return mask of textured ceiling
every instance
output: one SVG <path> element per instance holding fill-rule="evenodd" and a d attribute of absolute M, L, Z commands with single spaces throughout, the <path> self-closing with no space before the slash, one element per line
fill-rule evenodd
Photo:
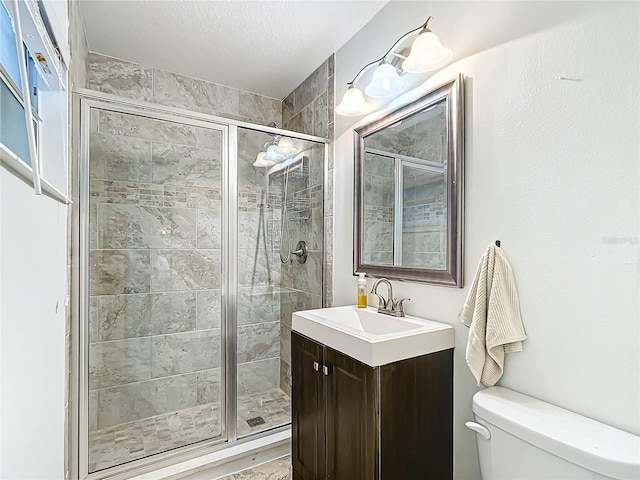
<path fill-rule="evenodd" d="M 389 0 L 361 1 L 327 0 L 323 1 L 287 0 L 251 1 L 239 0 L 80 0 L 89 44 L 92 51 L 218 83 L 280 99 L 284 98 L 325 60 L 360 30 Z"/>

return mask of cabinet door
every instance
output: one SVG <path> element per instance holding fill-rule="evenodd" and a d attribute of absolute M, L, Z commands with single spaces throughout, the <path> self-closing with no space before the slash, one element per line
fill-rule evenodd
<path fill-rule="evenodd" d="M 292 451 L 294 475 L 294 480 L 325 480 L 325 443 L 324 432 L 325 428 L 324 413 L 323 382 L 322 366 L 323 362 L 323 346 L 295 332 L 292 332 L 291 346 L 292 374 Z"/>
<path fill-rule="evenodd" d="M 425 480 L 449 480 L 453 478 L 453 350 L 451 349 L 397 362 L 380 367 L 380 443 L 381 461 L 380 470 L 382 479 Z"/>
<path fill-rule="evenodd" d="M 326 434 L 327 480 L 377 480 L 378 465 L 377 452 L 377 400 L 376 375 L 377 370 L 330 348 L 325 347 L 325 364 L 329 369 L 325 379 L 326 403 Z"/>

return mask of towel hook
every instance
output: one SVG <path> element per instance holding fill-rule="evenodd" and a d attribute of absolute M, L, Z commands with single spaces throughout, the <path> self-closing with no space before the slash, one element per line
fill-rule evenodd
<path fill-rule="evenodd" d="M 501 242 L 500 240 L 496 240 L 495 243 L 496 246 L 499 247 L 501 246 Z"/>

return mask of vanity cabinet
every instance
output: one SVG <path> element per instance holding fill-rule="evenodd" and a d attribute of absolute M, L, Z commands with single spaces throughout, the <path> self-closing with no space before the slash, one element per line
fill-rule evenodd
<path fill-rule="evenodd" d="M 294 480 L 423 480 L 427 479 L 444 480 L 453 478 L 453 348 L 377 367 L 372 367 L 293 331 L 291 347 L 292 358 L 292 449 Z"/>

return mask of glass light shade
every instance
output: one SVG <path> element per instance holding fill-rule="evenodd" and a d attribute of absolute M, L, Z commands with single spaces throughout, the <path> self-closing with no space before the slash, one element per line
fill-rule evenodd
<path fill-rule="evenodd" d="M 294 144 L 290 137 L 282 137 L 279 142 L 275 150 L 277 154 L 286 156 L 290 156 L 296 154 L 299 150 Z"/>
<path fill-rule="evenodd" d="M 259 152 L 253 164 L 254 167 L 270 167 L 276 164 L 275 163 L 275 162 L 269 160 L 265 160 L 264 158 L 265 156 L 265 152 Z"/>
<path fill-rule="evenodd" d="M 335 111 L 338 115 L 349 116 L 358 116 L 367 113 L 371 110 L 371 106 L 366 101 L 361 91 L 353 86 L 350 86 L 345 93 L 341 102 L 335 109 Z"/>
<path fill-rule="evenodd" d="M 402 66 L 404 71 L 412 73 L 422 73 L 434 70 L 445 65 L 451 59 L 452 55 L 451 50 L 443 46 L 436 35 L 429 30 L 425 30 L 413 42 L 409 56 L 403 61 Z"/>
<path fill-rule="evenodd" d="M 272 161 L 270 162 L 278 163 L 284 161 L 286 158 L 286 156 L 281 154 L 277 152 L 277 147 L 274 145 L 272 145 L 268 147 L 266 152 L 263 158 L 263 160 Z"/>
<path fill-rule="evenodd" d="M 393 66 L 387 63 L 383 63 L 376 68 L 372 80 L 366 88 L 365 93 L 371 97 L 382 98 L 395 95 L 401 92 L 404 88 L 404 83 Z"/>

